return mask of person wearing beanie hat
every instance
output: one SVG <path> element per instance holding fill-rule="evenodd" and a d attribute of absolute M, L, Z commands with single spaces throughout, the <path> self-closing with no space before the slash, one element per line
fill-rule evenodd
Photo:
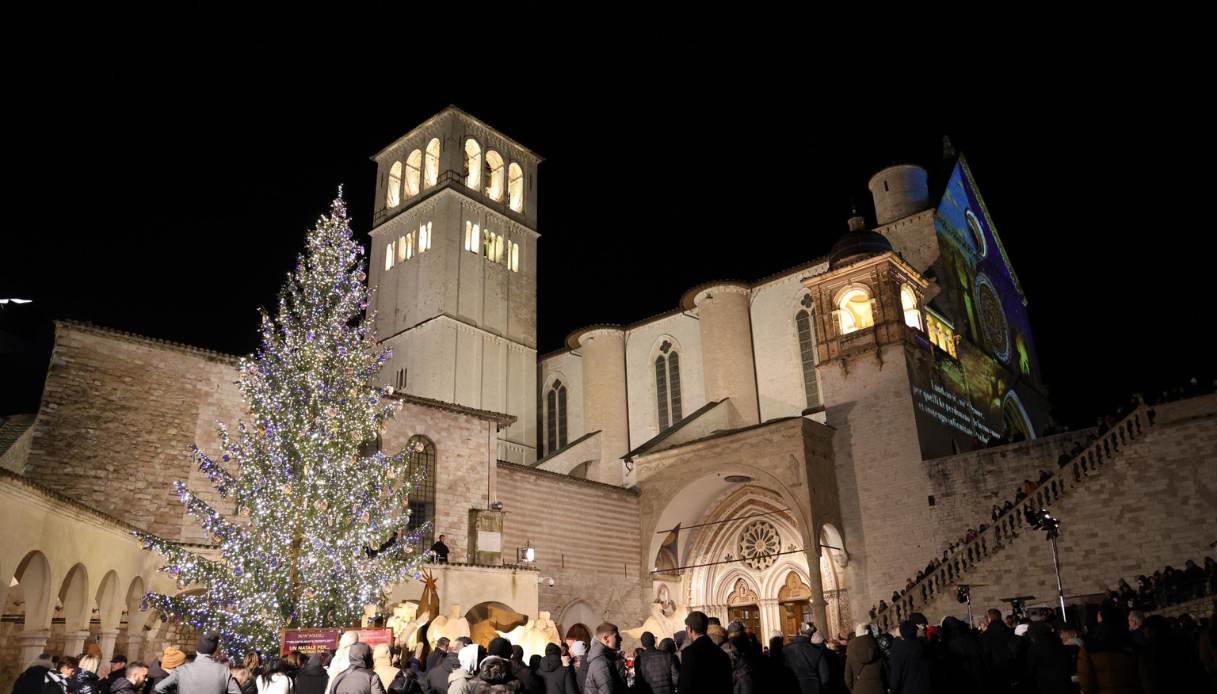
<path fill-rule="evenodd" d="M 511 654 L 511 643 L 503 638 L 497 637 L 488 644 L 488 655 L 479 663 L 476 678 L 470 681 L 468 691 L 477 694 L 491 693 L 498 694 L 525 691 L 523 683 L 514 675 L 510 660 Z"/>
<path fill-rule="evenodd" d="M 538 671 L 538 675 L 544 684 L 544 693 L 549 694 L 578 694 L 577 686 L 573 668 L 562 663 L 561 648 L 556 644 L 551 643 L 546 646 Z"/>
<path fill-rule="evenodd" d="M 176 690 L 176 694 L 241 694 L 240 684 L 232 675 L 229 667 L 225 664 L 216 661 L 213 656 L 218 649 L 219 635 L 211 631 L 202 635 L 198 641 L 196 658 L 191 662 L 186 663 L 184 654 L 177 648 L 167 647 L 162 657 L 161 667 L 170 671 L 168 676 L 157 683 L 153 689 L 156 694 L 164 694 Z"/>
<path fill-rule="evenodd" d="M 672 694 L 679 680 L 680 670 L 674 654 L 656 647 L 654 634 L 648 631 L 642 634 L 641 640 L 644 650 L 634 661 L 635 687 L 643 691 L 649 690 L 653 694 Z M 672 642 L 668 639 L 664 639 L 668 643 Z"/>
<path fill-rule="evenodd" d="M 859 623 L 855 629 L 856 638 L 849 642 L 846 651 L 846 665 L 845 674 L 846 684 L 852 694 L 885 694 L 887 690 L 882 655 L 877 639 L 872 635 L 868 624 Z"/>

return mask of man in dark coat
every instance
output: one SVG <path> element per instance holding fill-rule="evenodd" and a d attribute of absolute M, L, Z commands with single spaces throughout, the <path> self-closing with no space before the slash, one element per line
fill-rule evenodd
<path fill-rule="evenodd" d="M 848 644 L 846 652 L 846 667 L 845 674 L 846 684 L 852 694 L 886 694 L 886 685 L 882 659 L 877 640 L 871 634 L 867 625 L 859 624 L 856 628 L 856 637 Z"/>
<path fill-rule="evenodd" d="M 546 646 L 545 655 L 541 660 L 537 675 L 544 681 L 544 694 L 579 694 L 573 670 L 569 665 L 563 665 L 561 655 L 561 648 L 556 644 L 551 643 Z"/>
<path fill-rule="evenodd" d="M 681 667 L 678 689 L 681 694 L 731 694 L 733 687 L 732 666 L 729 658 L 723 650 L 711 641 L 707 634 L 709 626 L 707 617 L 704 612 L 694 611 L 689 614 L 685 620 L 687 637 L 690 642 L 681 653 Z"/>
<path fill-rule="evenodd" d="M 425 677 L 426 686 L 424 688 L 427 694 L 447 694 L 449 687 L 449 676 L 459 665 L 459 651 L 472 642 L 464 640 L 467 637 L 461 637 L 456 640 L 455 644 L 451 644 L 445 657 L 434 666 L 426 670 Z"/>
<path fill-rule="evenodd" d="M 294 694 L 324 694 L 328 683 L 328 674 L 322 665 L 324 654 L 320 653 L 314 653 L 309 656 L 306 662 L 296 675 L 294 683 Z"/>
<path fill-rule="evenodd" d="M 759 668 L 754 652 L 756 650 L 748 637 L 744 625 L 737 621 L 732 621 L 727 628 L 728 640 L 736 654 L 733 671 L 733 694 L 754 694 L 758 691 L 756 687 L 757 672 Z"/>
<path fill-rule="evenodd" d="M 621 643 L 621 636 L 616 625 L 609 623 L 603 623 L 597 627 L 593 643 L 587 657 L 586 674 L 583 684 L 583 694 L 623 694 L 627 691 L 624 673 L 624 664 L 618 653 Z"/>
<path fill-rule="evenodd" d="M 889 683 L 892 694 L 931 694 L 930 660 L 924 642 L 918 638 L 918 628 L 912 621 L 904 621 L 898 626 L 901 638 L 893 640 L 891 646 Z"/>
<path fill-rule="evenodd" d="M 634 662 L 635 678 L 635 689 L 641 692 L 650 692 L 654 694 L 673 694 L 679 678 L 680 670 L 675 658 L 670 654 L 657 649 L 655 637 L 651 632 L 644 632 L 641 637 L 643 652 Z"/>
<path fill-rule="evenodd" d="M 12 694 L 39 694 L 46 679 L 46 674 L 52 670 L 53 666 L 50 654 L 43 653 L 38 656 L 17 679 L 12 690 Z"/>
<path fill-rule="evenodd" d="M 444 636 L 437 640 L 436 649 L 427 656 L 425 667 L 424 669 L 428 671 L 435 667 L 447 657 L 449 650 L 449 639 Z"/>
<path fill-rule="evenodd" d="M 800 694 L 819 694 L 827 689 L 830 678 L 829 660 L 823 645 L 823 639 L 816 632 L 815 626 L 809 623 L 803 623 L 800 628 L 800 634 L 794 638 L 792 643 L 782 648 L 782 658 L 785 667 L 797 679 Z M 813 643 L 813 639 L 819 643 Z"/>
<path fill-rule="evenodd" d="M 109 678 L 109 694 L 136 694 L 141 691 L 147 678 L 148 666 L 139 661 L 126 663 L 124 658 L 124 668 L 122 674 L 116 677 L 117 672 L 112 672 Z"/>
<path fill-rule="evenodd" d="M 981 648 L 986 680 L 986 691 L 995 694 L 1001 694 L 1009 691 L 1013 672 L 1013 634 L 1002 618 L 1000 611 L 991 608 L 986 614 L 986 625 L 981 637 Z"/>

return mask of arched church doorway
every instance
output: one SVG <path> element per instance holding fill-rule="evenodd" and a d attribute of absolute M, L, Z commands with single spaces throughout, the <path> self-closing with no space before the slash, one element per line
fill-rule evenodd
<path fill-rule="evenodd" d="M 759 639 L 762 635 L 759 602 L 759 597 L 743 577 L 736 580 L 734 589 L 727 599 L 729 621 L 742 623 L 748 632 L 758 636 Z"/>
<path fill-rule="evenodd" d="M 811 590 L 794 571 L 789 571 L 786 576 L 783 585 L 778 594 L 779 609 L 781 616 L 781 629 L 784 640 L 788 643 L 798 634 L 802 624 L 812 621 L 811 614 Z"/>

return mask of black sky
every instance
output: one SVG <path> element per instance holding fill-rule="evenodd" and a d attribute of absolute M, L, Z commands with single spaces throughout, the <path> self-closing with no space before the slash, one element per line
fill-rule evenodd
<path fill-rule="evenodd" d="M 852 200 L 874 222 L 865 181 L 879 168 L 899 161 L 936 167 L 944 133 L 966 155 L 1027 295 L 1042 366 L 1064 421 L 1081 425 L 1128 392 L 1217 375 L 1206 330 L 1215 297 L 1208 268 L 1212 135 L 1207 113 L 1179 97 L 1178 84 L 1119 72 L 1043 70 L 1005 75 L 943 72 L 910 80 L 897 99 L 872 75 L 863 75 L 838 91 L 819 84 L 813 71 L 777 76 L 758 63 L 756 77 L 639 71 L 609 79 L 571 76 L 504 86 L 505 80 L 415 78 L 408 90 L 319 79 L 267 80 L 267 70 L 197 69 L 175 81 L 117 72 L 66 91 L 52 79 L 25 77 L 13 88 L 22 106 L 6 149 L 11 198 L 0 250 L 0 295 L 34 298 L 34 305 L 0 309 L 0 415 L 36 409 L 47 358 L 50 318 L 69 318 L 234 353 L 246 353 L 255 345 L 256 307 L 271 304 L 308 228 L 344 183 L 358 236 L 367 238 L 375 170 L 368 156 L 451 102 L 540 153 L 540 350 L 557 349 L 568 331 L 593 322 L 628 322 L 672 308 L 689 285 L 716 278 L 754 279 L 822 255 L 844 229 Z M 531 60 L 560 64 L 564 55 L 530 56 Z"/>

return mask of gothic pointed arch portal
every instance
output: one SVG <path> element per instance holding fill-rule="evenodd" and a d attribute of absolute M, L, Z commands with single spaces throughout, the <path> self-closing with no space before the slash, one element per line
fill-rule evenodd
<path fill-rule="evenodd" d="M 779 634 L 789 639 L 796 635 L 802 623 L 813 621 L 812 605 L 818 598 L 811 586 L 822 581 L 813 581 L 809 571 L 808 556 L 818 556 L 815 547 L 806 552 L 798 522 L 781 494 L 758 484 L 748 484 L 725 493 L 710 506 L 689 534 L 689 548 L 681 563 L 692 567 L 682 574 L 689 609 L 698 609 L 724 620 L 740 621 L 763 640 Z M 820 580 L 832 580 L 834 588 L 839 585 L 837 574 L 825 578 L 821 573 Z"/>

